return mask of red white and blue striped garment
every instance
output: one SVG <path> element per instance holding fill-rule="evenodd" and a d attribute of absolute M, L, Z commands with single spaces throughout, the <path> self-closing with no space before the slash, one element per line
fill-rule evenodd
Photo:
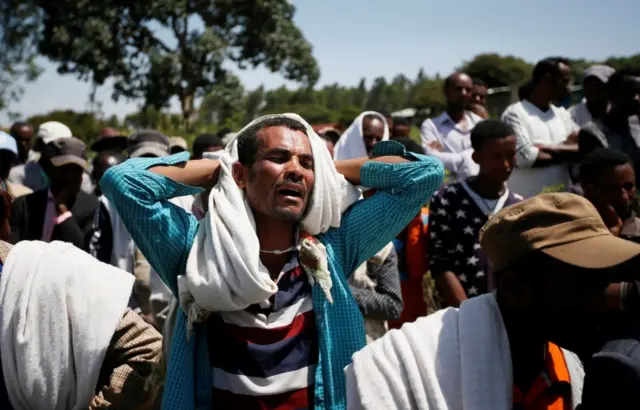
<path fill-rule="evenodd" d="M 263 306 L 253 305 L 242 311 L 223 313 L 211 318 L 208 327 L 208 340 L 213 377 L 213 401 L 218 408 L 242 410 L 265 409 L 290 410 L 313 408 L 313 390 L 315 371 L 318 360 L 318 342 L 311 296 L 311 286 L 295 255 L 285 266 L 277 282 L 279 291 Z"/>

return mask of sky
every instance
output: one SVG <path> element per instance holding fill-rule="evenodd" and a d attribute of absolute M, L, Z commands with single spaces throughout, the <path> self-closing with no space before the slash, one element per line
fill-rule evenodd
<path fill-rule="evenodd" d="M 640 29 L 637 20 L 640 13 L 640 0 L 611 0 L 607 3 L 579 0 L 539 0 L 533 1 L 491 0 L 485 3 L 469 0 L 460 0 L 453 2 L 424 0 L 292 0 L 297 9 L 294 20 L 312 46 L 321 71 L 320 85 L 336 83 L 355 86 L 363 76 L 369 83 L 381 74 L 389 79 L 400 72 L 413 79 L 422 67 L 427 74 L 447 74 L 478 53 L 489 52 L 518 56 L 532 62 L 545 57 L 555 55 L 601 61 L 610 56 L 625 56 L 640 53 Z M 24 84 L 25 92 L 20 102 L 11 106 L 9 110 L 21 113 L 24 118 L 56 109 L 86 110 L 90 86 L 71 75 L 57 75 L 55 64 L 42 59 L 43 73 L 36 82 Z M 266 88 L 275 88 L 283 84 L 294 87 L 280 76 L 263 69 L 247 70 L 234 70 L 248 90 L 264 84 Z M 122 118 L 136 109 L 138 102 L 111 101 L 111 89 L 108 84 L 98 89 L 97 96 L 106 115 L 114 114 Z M 0 113 L 0 123 L 8 125 L 7 113 Z"/>

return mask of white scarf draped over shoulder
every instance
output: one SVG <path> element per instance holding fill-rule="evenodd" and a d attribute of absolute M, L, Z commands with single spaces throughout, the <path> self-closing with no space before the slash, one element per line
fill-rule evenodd
<path fill-rule="evenodd" d="M 509 341 L 494 294 L 486 294 L 465 301 L 459 309 L 449 308 L 405 325 L 400 330 L 392 330 L 383 337 L 353 355 L 352 362 L 345 370 L 347 385 L 347 410 L 419 409 L 424 410 L 511 410 L 512 404 L 513 380 Z M 570 374 L 573 409 L 580 403 L 584 373 L 580 360 L 572 353 L 562 350 Z"/>
<path fill-rule="evenodd" d="M 24 241 L 14 246 L 6 259 L 0 279 L 0 347 L 4 380 L 11 403 L 15 410 L 50 410 L 87 409 L 94 395 L 105 354 L 118 324 L 126 311 L 134 279 L 129 273 L 98 261 L 88 254 L 68 243 L 54 242 Z"/>
<path fill-rule="evenodd" d="M 277 284 L 272 280 L 268 271 L 260 260 L 260 248 L 252 211 L 242 190 L 238 187 L 232 175 L 232 166 L 238 160 L 236 139 L 253 126 L 275 118 L 289 118 L 301 124 L 307 131 L 314 159 L 315 184 L 300 229 L 314 236 L 340 226 L 341 214 L 361 196 L 360 191 L 344 179 L 337 171 L 324 142 L 313 130 L 309 124 L 296 114 L 266 115 L 254 120 L 235 136 L 219 159 L 220 167 L 219 179 L 208 197 L 208 212 L 200 224 L 187 263 L 185 275 L 178 276 L 179 301 L 187 317 L 188 328 L 193 323 L 203 322 L 211 312 L 225 312 L 242 310 L 253 304 L 262 304 L 268 307 L 268 299 L 277 292 Z M 326 250 L 317 240 L 306 239 L 300 244 L 301 260 L 311 282 L 318 281 L 330 302 L 331 277 L 327 269 Z M 316 262 L 313 266 L 305 266 L 304 261 L 310 258 Z"/>
<path fill-rule="evenodd" d="M 358 116 L 341 136 L 334 148 L 334 158 L 337 160 L 343 160 L 357 158 L 366 157 L 367 153 L 363 137 L 363 121 L 366 116 L 374 116 L 380 119 L 384 126 L 384 132 L 382 140 L 384 141 L 389 139 L 389 133 L 387 121 L 383 115 L 374 111 L 365 111 Z"/>

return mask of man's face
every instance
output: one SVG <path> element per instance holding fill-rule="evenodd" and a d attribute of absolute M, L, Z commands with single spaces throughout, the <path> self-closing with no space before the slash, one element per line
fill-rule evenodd
<path fill-rule="evenodd" d="M 406 124 L 397 124 L 394 126 L 394 130 L 392 134 L 393 138 L 405 137 L 410 135 L 410 126 Z"/>
<path fill-rule="evenodd" d="M 636 195 L 636 181 L 634 169 L 631 164 L 624 164 L 603 171 L 599 173 L 594 182 L 593 186 L 586 187 L 585 194 L 589 197 L 594 195 L 598 195 L 598 199 L 602 201 L 613 208 L 618 216 L 623 220 L 627 219 L 631 214 L 632 209 Z"/>
<path fill-rule="evenodd" d="M 552 99 L 555 102 L 559 102 L 563 100 L 570 94 L 573 83 L 573 79 L 571 70 L 569 66 L 565 64 L 560 63 L 558 67 L 560 72 L 549 77 L 551 87 Z"/>
<path fill-rule="evenodd" d="M 50 166 L 50 171 L 51 187 L 54 194 L 66 188 L 67 188 L 76 193 L 79 192 L 81 186 L 84 169 L 76 164 L 68 164 L 57 167 Z"/>
<path fill-rule="evenodd" d="M 481 105 L 486 105 L 487 94 L 488 92 L 487 87 L 486 87 L 482 85 L 473 85 L 472 90 L 472 102 L 474 102 Z"/>
<path fill-rule="evenodd" d="M 640 114 L 640 78 L 638 77 L 627 76 L 623 80 L 622 84 L 611 97 L 614 104 L 616 105 L 616 109 L 629 116 Z"/>
<path fill-rule="evenodd" d="M 315 181 L 314 166 L 314 161 L 310 143 L 308 138 L 303 132 L 289 129 L 283 126 L 276 126 L 263 129 L 258 133 L 258 147 L 255 163 L 249 168 L 238 163 L 234 164 L 234 177 L 239 187 L 245 190 L 249 203 L 255 213 L 280 221 L 291 222 L 298 222 L 303 218 L 310 200 Z"/>
<path fill-rule="evenodd" d="M 470 105 L 472 96 L 472 81 L 470 77 L 464 73 L 460 73 L 453 76 L 448 87 L 445 90 L 445 96 L 449 106 L 460 109 L 465 109 Z"/>
<path fill-rule="evenodd" d="M 392 134 L 394 127 L 394 121 L 392 117 L 387 117 L 385 118 L 387 123 L 389 134 L 390 135 Z"/>
<path fill-rule="evenodd" d="M 516 136 L 510 136 L 505 138 L 488 139 L 484 141 L 480 149 L 474 151 L 472 155 L 474 161 L 478 163 L 480 167 L 480 173 L 485 177 L 497 184 L 506 182 L 514 168 L 516 159 Z"/>
<path fill-rule="evenodd" d="M 595 76 L 592 76 L 585 79 L 583 84 L 584 90 L 584 96 L 587 101 L 591 104 L 602 106 L 606 106 L 608 103 L 608 96 L 607 89 L 606 85 Z"/>
<path fill-rule="evenodd" d="M 18 147 L 19 157 L 22 162 L 24 162 L 27 160 L 28 154 L 31 148 L 34 132 L 31 126 L 22 126 L 15 130 L 15 131 L 12 135 L 16 140 Z"/>
<path fill-rule="evenodd" d="M 368 157 L 371 157 L 373 151 L 374 145 L 382 140 L 384 136 L 384 124 L 381 120 L 377 118 L 365 117 L 362 124 L 363 132 L 363 138 Z"/>
<path fill-rule="evenodd" d="M 580 354 L 595 348 L 590 344 L 595 342 L 595 338 L 602 316 L 606 310 L 606 290 L 612 273 L 608 270 L 592 270 L 580 268 L 549 258 L 551 262 L 547 263 L 547 269 L 543 275 L 535 309 L 540 312 L 540 320 L 539 325 L 547 340 Z"/>
<path fill-rule="evenodd" d="M 111 155 L 105 156 L 100 156 L 96 158 L 93 163 L 92 178 L 96 184 L 100 181 L 105 172 L 112 167 L 117 165 L 120 163 L 119 159 Z"/>

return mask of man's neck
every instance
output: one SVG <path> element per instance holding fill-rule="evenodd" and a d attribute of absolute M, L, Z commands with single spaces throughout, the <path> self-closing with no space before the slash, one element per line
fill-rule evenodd
<path fill-rule="evenodd" d="M 262 252 L 265 251 L 282 251 L 290 248 L 294 246 L 296 224 L 277 220 L 263 216 L 255 215 L 256 229 L 260 247 L 260 258 L 262 262 L 268 270 L 272 278 L 277 278 L 281 272 L 283 267 L 290 260 L 290 252 L 279 254 Z"/>
<path fill-rule="evenodd" d="M 501 197 L 504 193 L 506 189 L 506 185 L 503 180 L 503 182 L 497 182 L 494 180 L 487 178 L 482 172 L 474 178 L 469 179 L 467 183 L 472 190 L 484 198 L 492 199 L 496 199 Z"/>
<path fill-rule="evenodd" d="M 548 111 L 552 103 L 552 99 L 548 97 L 543 89 L 537 88 L 532 91 L 532 93 L 527 99 L 529 102 L 544 112 Z"/>
<path fill-rule="evenodd" d="M 605 117 L 607 113 L 607 104 L 603 105 L 599 103 L 594 103 L 587 100 L 586 103 L 589 112 L 594 119 L 600 119 Z"/>
<path fill-rule="evenodd" d="M 547 342 L 542 338 L 535 334 L 527 325 L 523 319 L 518 319 L 504 314 L 505 309 L 500 308 L 509 341 L 513 373 L 513 377 L 514 383 L 520 390 L 526 394 L 535 380 L 544 368 L 547 351 Z"/>
<path fill-rule="evenodd" d="M 457 107 L 448 107 L 446 112 L 451 119 L 456 124 L 460 123 L 464 118 L 465 111 L 463 108 Z"/>

